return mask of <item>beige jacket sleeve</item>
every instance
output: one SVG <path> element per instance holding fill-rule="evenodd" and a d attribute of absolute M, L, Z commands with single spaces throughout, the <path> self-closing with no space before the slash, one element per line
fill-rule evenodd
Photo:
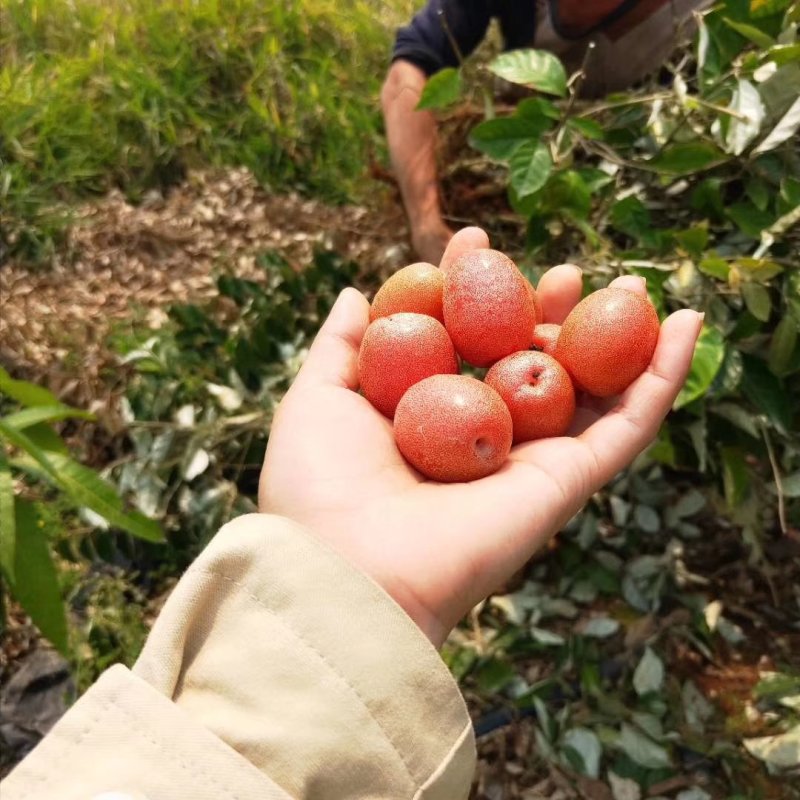
<path fill-rule="evenodd" d="M 378 586 L 304 529 L 283 518 L 255 514 L 241 517 L 225 526 L 182 578 L 161 613 L 132 672 L 119 665 L 107 671 L 0 786 L 2 800 L 85 800 L 111 792 L 151 800 L 263 800 L 295 798 L 413 798 L 417 800 L 456 800 L 467 796 L 475 762 L 472 728 L 462 696 L 435 649 L 398 605 Z"/>

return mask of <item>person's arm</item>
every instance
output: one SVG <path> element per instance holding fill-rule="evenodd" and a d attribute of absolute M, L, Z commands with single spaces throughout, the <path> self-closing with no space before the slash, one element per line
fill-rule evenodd
<path fill-rule="evenodd" d="M 427 80 L 425 73 L 417 66 L 405 60 L 397 60 L 391 65 L 381 93 L 381 100 L 391 161 L 398 182 L 409 221 L 414 249 L 422 260 L 437 264 L 453 234 L 442 218 L 436 163 L 436 122 L 432 112 L 415 110 Z"/>
<path fill-rule="evenodd" d="M 408 25 L 398 30 L 394 46 L 391 65 L 381 92 L 381 102 L 392 166 L 398 182 L 411 229 L 412 243 L 418 255 L 425 261 L 438 264 L 453 233 L 443 220 L 440 199 L 436 160 L 436 122 L 433 112 L 415 110 L 428 78 L 445 67 L 455 67 L 475 49 L 485 34 L 491 19 L 492 5 L 488 0 L 430 0 Z"/>

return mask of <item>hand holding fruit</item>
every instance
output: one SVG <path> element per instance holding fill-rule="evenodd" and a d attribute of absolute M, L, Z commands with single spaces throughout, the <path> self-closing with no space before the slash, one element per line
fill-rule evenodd
<path fill-rule="evenodd" d="M 579 397 L 570 437 L 544 438 L 515 445 L 496 472 L 468 483 L 438 483 L 427 479 L 405 461 L 396 444 L 392 422 L 359 393 L 359 354 L 370 319 L 370 305 L 357 290 L 344 290 L 313 345 L 303 368 L 275 415 L 259 493 L 262 511 L 285 515 L 308 527 L 384 588 L 438 647 L 458 619 L 511 575 L 577 512 L 589 497 L 651 442 L 685 379 L 702 321 L 696 311 L 682 310 L 665 319 L 648 367 L 604 414 L 598 411 L 599 403 Z M 562 325 L 579 301 L 582 287 L 579 269 L 566 265 L 548 270 L 535 291 L 546 324 Z M 485 233 L 472 227 L 455 234 L 441 264 L 445 273 L 464 254 L 489 246 Z M 473 378 L 447 375 L 445 380 L 476 382 L 476 395 L 492 397 L 492 420 L 516 414 L 494 400 L 524 367 L 502 368 L 495 390 Z M 613 289 L 627 289 L 640 313 L 649 314 L 643 280 L 623 276 L 612 283 Z M 404 397 L 397 414 L 402 418 L 405 397 L 421 406 L 431 402 L 426 384 L 442 380 L 429 378 Z M 478 436 L 472 443 L 487 455 L 494 444 Z M 442 357 L 434 344 L 424 351 L 434 359 Z M 503 438 L 503 421 L 489 433 Z M 572 379 L 586 380 L 579 364 Z M 528 313 L 526 301 L 516 298 L 524 314 Z"/>

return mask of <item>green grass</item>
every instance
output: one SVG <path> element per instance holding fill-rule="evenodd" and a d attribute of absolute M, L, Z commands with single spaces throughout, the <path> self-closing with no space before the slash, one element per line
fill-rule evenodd
<path fill-rule="evenodd" d="M 250 0 L 8 0 L 0 6 L 0 218 L 12 239 L 12 249 L 37 256 L 61 223 L 51 206 L 119 186 L 133 197 L 149 187 L 172 184 L 191 166 L 225 164 L 248 166 L 263 183 L 276 189 L 298 188 L 335 201 L 353 195 L 371 152 L 381 147 L 378 89 L 388 61 L 394 27 L 410 14 L 410 0 L 355 0 L 344 7 L 333 0 L 288 0 L 278 3 Z"/>

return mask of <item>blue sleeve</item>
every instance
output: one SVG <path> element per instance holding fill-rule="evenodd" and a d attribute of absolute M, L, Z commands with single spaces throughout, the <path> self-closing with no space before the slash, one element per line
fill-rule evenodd
<path fill-rule="evenodd" d="M 489 0 L 428 0 L 427 5 L 417 13 L 409 25 L 398 29 L 391 61 L 402 59 L 415 64 L 429 76 L 443 68 L 459 66 L 459 56 L 451 42 L 451 37 L 455 40 L 461 57 L 465 58 L 474 51 L 485 35 L 492 17 L 493 3 Z M 447 21 L 445 27 L 442 17 Z"/>

